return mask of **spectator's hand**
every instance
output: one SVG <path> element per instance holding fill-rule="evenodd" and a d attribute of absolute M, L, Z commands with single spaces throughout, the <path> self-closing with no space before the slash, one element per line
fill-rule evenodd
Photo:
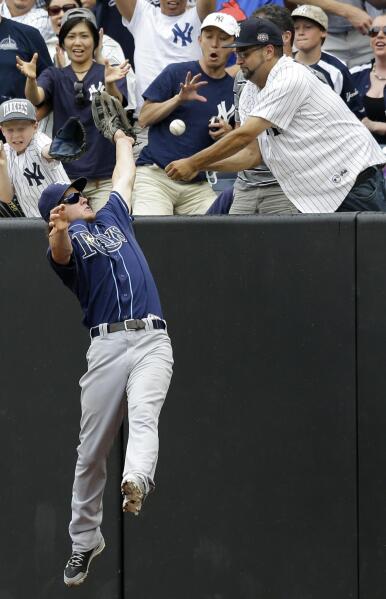
<path fill-rule="evenodd" d="M 216 141 L 222 137 L 229 132 L 233 130 L 232 126 L 225 120 L 220 116 L 219 120 L 208 125 L 209 127 L 209 134 L 212 140 Z"/>
<path fill-rule="evenodd" d="M 55 53 L 54 58 L 54 64 L 59 68 L 64 68 L 66 65 L 66 56 L 65 51 L 61 48 L 59 44 L 57 44 Z"/>
<path fill-rule="evenodd" d="M 200 87 L 207 85 L 207 81 L 199 81 L 201 74 L 197 74 L 192 78 L 191 72 L 189 70 L 184 83 L 180 82 L 180 91 L 178 95 L 180 101 L 183 102 L 191 100 L 196 100 L 202 102 L 207 102 L 207 99 L 197 93 Z"/>
<path fill-rule="evenodd" d="M 95 61 L 99 64 L 105 64 L 105 61 L 102 54 L 103 42 L 103 37 L 104 33 L 103 28 L 99 28 L 99 40 L 97 48 L 96 48 L 94 56 L 95 56 Z"/>
<path fill-rule="evenodd" d="M 53 208 L 50 212 L 50 218 L 49 223 L 50 231 L 49 236 L 55 235 L 56 233 L 67 230 L 69 223 L 67 218 L 65 206 L 64 204 L 60 204 L 60 205 Z"/>
<path fill-rule="evenodd" d="M 180 159 L 170 163 L 165 167 L 165 171 L 168 177 L 174 180 L 181 180 L 188 181 L 194 178 L 199 172 L 193 169 L 190 163 L 189 159 Z"/>
<path fill-rule="evenodd" d="M 38 54 L 34 53 L 32 58 L 30 62 L 23 61 L 20 57 L 16 55 L 16 66 L 21 73 L 26 77 L 32 79 L 36 79 L 36 69 Z"/>
<path fill-rule="evenodd" d="M 4 149 L 3 143 L 4 142 L 0 141 L 0 168 L 3 168 L 7 166 L 7 164 L 6 153 Z"/>
<path fill-rule="evenodd" d="M 363 35 L 367 35 L 372 23 L 372 20 L 368 13 L 363 10 L 356 7 L 350 5 L 346 5 L 346 17 L 354 27 L 360 31 Z"/>
<path fill-rule="evenodd" d="M 104 59 L 105 69 L 105 84 L 113 83 L 125 77 L 130 69 L 130 65 L 128 59 L 119 65 L 114 66 L 109 63 L 108 59 Z"/>

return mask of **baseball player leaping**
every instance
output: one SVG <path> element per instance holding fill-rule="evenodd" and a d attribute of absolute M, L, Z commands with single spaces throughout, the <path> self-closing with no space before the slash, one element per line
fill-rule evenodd
<path fill-rule="evenodd" d="M 77 295 L 84 314 L 83 322 L 90 330 L 91 343 L 87 354 L 88 370 L 81 380 L 81 428 L 72 499 L 72 518 L 69 528 L 73 550 L 64 570 L 64 583 L 69 586 L 80 585 L 87 576 L 91 560 L 103 550 L 105 545 L 100 527 L 102 520 L 102 498 L 106 480 L 106 458 L 123 420 L 126 396 L 128 405 L 129 435 L 122 479 L 123 511 L 139 514 L 144 497 L 154 488 L 154 476 L 158 453 L 158 418 L 167 393 L 172 373 L 173 358 L 171 344 L 162 315 L 158 292 L 147 262 L 134 236 L 130 211 L 130 202 L 135 173 L 131 139 L 119 127 L 111 136 L 116 146 L 116 163 L 112 178 L 113 190 L 106 205 L 95 214 L 81 194 L 88 180 L 81 178 L 69 184 L 52 184 L 43 192 L 39 204 L 40 214 L 50 224 L 48 258 L 52 267 L 67 287 Z"/>

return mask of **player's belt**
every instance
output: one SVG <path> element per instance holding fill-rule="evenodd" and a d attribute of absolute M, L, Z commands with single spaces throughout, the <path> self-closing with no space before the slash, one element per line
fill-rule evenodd
<path fill-rule="evenodd" d="M 105 325 L 105 331 L 108 333 L 112 333 L 120 331 L 137 330 L 148 328 L 159 329 L 166 330 L 166 324 L 164 320 L 160 319 L 153 319 L 147 318 L 143 320 L 139 319 L 132 319 Z M 100 326 L 90 328 L 90 337 L 93 338 L 101 335 Z"/>

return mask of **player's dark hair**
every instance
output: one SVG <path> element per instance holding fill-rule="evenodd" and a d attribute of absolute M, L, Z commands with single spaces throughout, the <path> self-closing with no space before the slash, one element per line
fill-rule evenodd
<path fill-rule="evenodd" d="M 266 4 L 253 12 L 252 16 L 261 18 L 266 19 L 272 22 L 280 29 L 282 33 L 289 31 L 291 32 L 291 37 L 290 41 L 291 45 L 293 45 L 295 33 L 294 27 L 294 23 L 289 10 L 282 6 L 275 4 Z"/>
<path fill-rule="evenodd" d="M 85 23 L 89 30 L 92 35 L 94 43 L 94 52 L 97 47 L 99 43 L 99 32 L 89 20 L 83 17 L 76 17 L 68 20 L 64 24 L 60 29 L 58 37 L 60 47 L 64 48 L 64 42 L 65 38 L 68 34 L 74 27 L 80 23 Z"/>

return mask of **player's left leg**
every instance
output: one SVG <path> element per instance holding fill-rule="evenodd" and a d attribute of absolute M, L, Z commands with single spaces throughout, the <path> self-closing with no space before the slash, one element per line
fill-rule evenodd
<path fill-rule="evenodd" d="M 129 434 L 122 480 L 122 489 L 125 495 L 123 509 L 136 514 L 140 511 L 142 500 L 154 487 L 154 477 L 158 456 L 158 420 L 169 386 L 172 374 L 173 359 L 171 344 L 168 334 L 162 330 L 145 330 L 134 332 L 131 336 L 131 354 L 134 361 L 127 384 L 127 392 L 129 427 Z"/>

